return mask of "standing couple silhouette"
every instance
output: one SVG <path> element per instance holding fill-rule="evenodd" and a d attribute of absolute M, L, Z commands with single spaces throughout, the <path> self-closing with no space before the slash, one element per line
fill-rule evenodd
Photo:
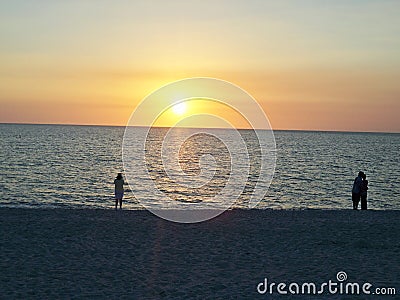
<path fill-rule="evenodd" d="M 356 210 L 358 209 L 358 205 L 361 199 L 361 209 L 366 211 L 367 207 L 367 199 L 368 181 L 364 172 L 360 171 L 354 181 L 353 186 L 352 193 L 353 209 Z"/>

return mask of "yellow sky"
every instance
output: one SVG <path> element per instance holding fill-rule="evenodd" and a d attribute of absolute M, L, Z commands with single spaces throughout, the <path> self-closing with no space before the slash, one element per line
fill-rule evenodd
<path fill-rule="evenodd" d="M 257 100 L 267 115 L 274 129 L 290 129 L 400 132 L 400 87 L 398 80 L 400 74 L 399 3 L 392 1 L 339 1 L 327 4 L 295 1 L 237 1 L 204 2 L 182 1 L 144 3 L 140 1 L 122 1 L 112 2 L 76 1 L 64 2 L 44 1 L 39 5 L 18 1 L 0 5 L 0 40 L 0 122 L 126 125 L 133 110 L 145 96 L 167 83 L 188 77 L 213 77 L 229 81 L 243 88 Z M 212 112 L 218 113 L 217 109 L 202 103 Z"/>

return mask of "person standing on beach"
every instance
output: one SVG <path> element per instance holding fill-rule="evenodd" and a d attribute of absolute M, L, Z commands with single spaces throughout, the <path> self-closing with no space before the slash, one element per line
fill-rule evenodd
<path fill-rule="evenodd" d="M 361 193 L 362 176 L 364 173 L 360 171 L 354 181 L 353 186 L 352 193 L 353 209 L 356 210 L 358 209 L 358 205 L 360 201 Z"/>
<path fill-rule="evenodd" d="M 362 175 L 363 180 L 361 184 L 360 192 L 361 202 L 361 210 L 367 210 L 367 196 L 368 184 L 368 180 L 366 179 L 366 175 L 364 172 Z"/>
<path fill-rule="evenodd" d="M 122 209 L 122 200 L 124 192 L 124 187 L 123 189 L 124 181 L 121 173 L 118 173 L 118 174 L 115 180 L 114 179 L 115 191 L 115 208 L 116 210 L 119 202 L 120 209 Z"/>

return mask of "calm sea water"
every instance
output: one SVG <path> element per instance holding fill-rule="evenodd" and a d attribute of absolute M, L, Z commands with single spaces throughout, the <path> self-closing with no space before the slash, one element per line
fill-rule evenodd
<path fill-rule="evenodd" d="M 0 207 L 17 207 L 112 208 L 114 203 L 113 196 L 113 181 L 117 172 L 122 172 L 122 142 L 124 131 L 123 127 L 0 124 L 0 175 Z M 399 166 L 400 134 L 279 131 L 275 131 L 277 161 L 274 177 L 266 195 L 257 207 L 263 209 L 305 209 L 309 208 L 330 209 L 351 208 L 351 190 L 353 181 L 359 170 L 364 170 L 369 180 L 369 191 L 368 195 L 369 207 L 375 209 L 400 209 L 400 171 Z M 152 131 L 154 145 L 148 144 L 146 150 L 149 155 L 148 167 L 158 187 L 175 200 L 189 202 L 208 201 L 221 190 L 231 167 L 225 147 L 211 136 L 193 137 L 188 146 L 182 147 L 181 167 L 188 173 L 199 174 L 199 158 L 205 153 L 213 156 L 218 166 L 213 179 L 205 188 L 185 189 L 176 185 L 163 170 L 162 164 L 157 155 L 157 136 L 163 137 L 163 129 L 159 128 Z M 129 189 L 125 194 L 125 208 L 132 209 L 143 208 Z M 246 207 L 246 200 L 251 192 L 251 180 L 244 192 L 235 203 L 233 207 Z M 241 131 L 252 150 L 257 151 L 257 143 L 253 143 L 254 136 L 251 131 Z M 152 197 L 145 188 L 136 185 L 131 187 L 139 197 Z M 180 129 L 173 134 L 179 134 L 191 129 Z M 257 172 L 253 165 L 250 171 Z"/>

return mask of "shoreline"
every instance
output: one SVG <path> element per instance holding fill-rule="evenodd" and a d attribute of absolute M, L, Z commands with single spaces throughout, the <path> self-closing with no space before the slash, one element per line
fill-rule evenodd
<path fill-rule="evenodd" d="M 28 205 L 10 204 L 0 204 L 0 210 L 48 210 L 50 211 L 55 210 L 76 211 L 74 210 L 91 211 L 115 211 L 114 204 L 110 204 L 109 207 L 102 207 L 80 206 L 53 206 L 45 204 Z M 269 207 L 251 208 L 233 207 L 235 208 L 221 209 L 224 211 L 222 214 L 226 212 L 235 211 L 280 211 L 284 212 L 295 211 L 325 211 L 330 212 L 335 211 L 339 212 L 354 211 L 349 205 L 349 208 L 312 207 L 303 207 L 281 208 Z M 400 209 L 370 208 L 366 210 L 361 210 L 359 207 L 357 211 L 364 212 L 368 211 L 371 212 L 400 212 Z M 121 210 L 118 207 L 118 211 L 130 212 L 141 211 L 148 211 L 151 215 L 155 215 L 146 208 L 144 207 L 139 208 L 139 207 L 132 208 L 131 206 L 126 207 Z M 162 209 L 157 209 L 161 211 L 168 210 L 173 211 L 178 209 L 172 209 L 164 208 Z M 193 209 L 196 210 L 207 210 L 212 211 L 218 209 Z M 157 211 L 156 209 L 153 210 Z"/>
<path fill-rule="evenodd" d="M 248 210 L 232 209 L 211 220 L 200 223 L 188 224 L 175 223 L 158 218 L 146 210 L 80 209 L 46 209 L 0 208 L 0 229 L 2 238 L 0 256 L 0 285 L 4 298 L 78 298 L 93 297 L 102 299 L 109 298 L 150 298 L 154 299 L 217 298 L 250 298 L 261 297 L 256 290 L 257 284 L 266 278 L 273 282 L 321 282 L 336 278 L 336 274 L 341 271 L 346 272 L 350 282 L 369 282 L 377 286 L 395 287 L 400 294 L 400 275 L 397 270 L 400 263 L 400 211 L 369 210 L 365 211 L 308 209 L 304 210 Z M 328 299 L 342 299 L 344 295 L 335 295 Z"/>

